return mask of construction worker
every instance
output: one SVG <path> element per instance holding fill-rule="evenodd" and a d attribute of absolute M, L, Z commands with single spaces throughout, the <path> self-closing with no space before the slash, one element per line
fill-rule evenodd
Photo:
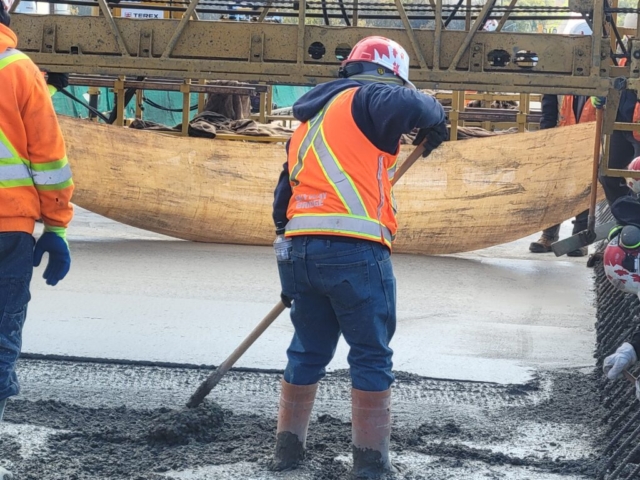
<path fill-rule="evenodd" d="M 66 239 L 66 228 L 73 214 L 70 202 L 73 188 L 71 173 L 66 156 L 64 143 L 45 80 L 36 65 L 25 55 L 16 49 L 17 37 L 9 27 L 11 18 L 0 0 L 0 246 L 0 421 L 3 415 L 7 399 L 20 391 L 15 369 L 15 365 L 20 353 L 22 332 L 30 295 L 29 286 L 34 266 L 39 266 L 44 253 L 48 253 L 48 264 L 43 275 L 48 285 L 56 285 L 68 272 L 70 265 L 69 249 Z M 44 232 L 34 245 L 33 230 L 37 218 L 43 218 Z M 11 479 L 11 474 L 0 467 L 0 480 Z"/>
<path fill-rule="evenodd" d="M 616 130 L 610 136 L 609 163 L 609 168 L 623 169 L 635 158 L 640 156 L 640 133 Z M 625 89 L 622 93 L 615 122 L 640 123 L 640 109 L 636 91 Z M 609 177 L 601 175 L 599 179 L 609 205 L 613 204 L 618 198 L 625 196 L 630 192 L 623 178 L 617 177 Z M 623 27 L 635 30 L 637 22 L 637 14 L 632 13 L 625 15 Z M 619 63 L 622 67 L 627 63 L 625 58 Z M 601 104 L 603 100 L 593 97 L 595 101 Z"/>
<path fill-rule="evenodd" d="M 398 43 L 383 37 L 367 37 L 356 44 L 340 69 L 340 79 L 317 86 L 298 100 L 293 108 L 294 116 L 301 122 L 287 146 L 288 159 L 276 188 L 273 215 L 278 234 L 286 230 L 286 238 L 291 241 L 290 255 L 278 261 L 283 301 L 290 307 L 295 334 L 287 351 L 288 361 L 282 382 L 275 454 L 270 467 L 275 470 L 293 469 L 303 458 L 308 426 L 318 384 L 334 354 L 341 333 L 350 347 L 348 358 L 352 383 L 352 429 L 354 477 L 375 477 L 392 469 L 389 459 L 390 425 L 390 387 L 393 381 L 391 340 L 396 327 L 396 286 L 390 256 L 397 225 L 390 181 L 394 176 L 401 135 L 420 128 L 414 145 L 427 138 L 425 157 L 447 138 L 445 111 L 434 98 L 414 90 L 409 80 L 409 55 Z"/>
<path fill-rule="evenodd" d="M 611 212 L 617 220 L 617 224 L 609 234 L 609 242 L 604 251 L 603 258 L 604 272 L 607 278 L 615 287 L 623 292 L 640 296 L 640 201 L 635 196 L 628 195 L 618 198 L 611 206 Z M 623 342 L 614 353 L 605 358 L 602 368 L 610 381 L 620 378 L 625 370 L 637 363 L 640 350 L 640 332 L 636 332 L 629 341 Z M 627 178 L 628 185 L 635 192 L 640 191 L 640 178 Z M 626 169 L 632 170 L 640 170 L 640 158 L 636 158 Z M 640 382 L 636 380 L 636 395 L 640 400 Z"/>
<path fill-rule="evenodd" d="M 567 95 L 562 96 L 552 95 L 543 95 L 542 102 L 542 118 L 540 122 L 540 130 L 595 121 L 596 115 L 596 109 L 589 96 Z M 551 245 L 559 239 L 560 223 L 544 229 L 539 240 L 530 244 L 529 249 L 531 253 L 545 253 L 551 251 Z M 573 234 L 587 229 L 588 219 L 588 209 L 577 215 L 573 223 Z M 588 247 L 585 246 L 568 253 L 567 256 L 580 257 L 588 254 Z"/>

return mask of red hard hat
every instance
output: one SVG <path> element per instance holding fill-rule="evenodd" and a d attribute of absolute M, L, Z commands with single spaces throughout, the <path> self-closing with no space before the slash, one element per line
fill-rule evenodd
<path fill-rule="evenodd" d="M 352 62 L 370 62 L 382 66 L 392 72 L 410 86 L 413 86 L 409 80 L 409 69 L 410 59 L 408 54 L 405 49 L 396 42 L 387 38 L 379 36 L 371 36 L 361 40 L 354 46 L 349 55 L 343 62 L 343 66 Z"/>
<path fill-rule="evenodd" d="M 635 294 L 640 296 L 640 272 L 638 259 L 640 251 L 627 249 L 620 246 L 620 234 L 609 241 L 609 243 L 605 249 L 603 256 L 604 271 L 607 278 L 616 288 L 624 292 Z"/>

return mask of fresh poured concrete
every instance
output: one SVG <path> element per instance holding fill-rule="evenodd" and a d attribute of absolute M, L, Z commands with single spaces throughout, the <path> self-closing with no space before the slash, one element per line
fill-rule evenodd
<path fill-rule="evenodd" d="M 32 284 L 32 300 L 24 333 L 23 351 L 33 353 L 203 364 L 220 364 L 277 302 L 280 288 L 272 248 L 192 243 L 176 240 L 125 226 L 78 208 L 69 232 L 72 255 L 71 274 L 56 287 L 48 287 L 41 278 L 43 266 L 35 272 Z M 525 383 L 537 369 L 593 365 L 594 317 L 591 270 L 585 267 L 586 259 L 557 259 L 551 254 L 529 254 L 528 245 L 536 236 L 477 252 L 441 257 L 393 255 L 398 287 L 398 328 L 392 344 L 396 369 L 429 377 L 509 383 Z M 293 331 L 287 315 L 283 314 L 236 365 L 243 367 L 283 369 L 286 361 L 285 351 Z M 346 345 L 342 341 L 330 369 L 346 368 Z M 562 236 L 570 235 L 570 224 L 563 225 Z"/>

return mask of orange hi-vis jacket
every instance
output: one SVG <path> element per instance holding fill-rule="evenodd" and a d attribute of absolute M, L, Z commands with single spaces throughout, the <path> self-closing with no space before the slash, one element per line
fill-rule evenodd
<path fill-rule="evenodd" d="M 66 155 L 64 142 L 46 83 L 39 69 L 26 55 L 15 49 L 18 37 L 7 27 L 0 24 L 0 232 L 19 231 L 33 234 L 36 219 L 42 218 L 46 230 L 65 237 L 65 230 L 73 215 L 73 210 L 70 201 L 73 189 L 71 172 Z"/>
<path fill-rule="evenodd" d="M 397 155 L 391 155 L 376 148 L 357 127 L 351 112 L 352 103 L 357 87 L 341 91 L 311 120 L 302 124 L 294 133 L 291 139 L 288 152 L 289 177 L 292 188 L 292 194 L 287 213 L 286 236 L 305 235 L 333 235 L 360 238 L 382 243 L 390 248 L 397 229 L 392 191 L 390 182 L 395 173 Z"/>
<path fill-rule="evenodd" d="M 596 110 L 591 101 L 587 99 L 581 113 L 579 121 L 576 120 L 573 107 L 574 97 L 573 95 L 564 95 L 559 109 L 559 126 L 565 126 L 574 125 L 578 123 L 588 123 L 596 120 Z"/>

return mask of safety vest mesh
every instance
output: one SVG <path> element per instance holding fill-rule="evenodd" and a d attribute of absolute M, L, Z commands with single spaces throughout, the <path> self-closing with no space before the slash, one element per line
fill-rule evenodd
<path fill-rule="evenodd" d="M 589 98 L 588 97 L 583 107 L 579 120 L 576 119 L 573 108 L 574 96 L 572 95 L 564 95 L 559 103 L 559 126 L 565 126 L 574 125 L 578 123 L 586 123 L 595 121 L 596 117 L 596 110 Z"/>
<path fill-rule="evenodd" d="M 286 229 L 286 236 L 305 235 L 333 235 L 353 237 L 379 242 L 391 247 L 397 228 L 394 203 L 390 181 L 395 173 L 397 155 L 391 155 L 376 148 L 358 128 L 351 113 L 351 107 L 357 87 L 340 92 L 312 119 L 302 124 L 293 135 L 289 147 L 288 161 L 292 194 L 287 213 L 289 220 Z"/>

